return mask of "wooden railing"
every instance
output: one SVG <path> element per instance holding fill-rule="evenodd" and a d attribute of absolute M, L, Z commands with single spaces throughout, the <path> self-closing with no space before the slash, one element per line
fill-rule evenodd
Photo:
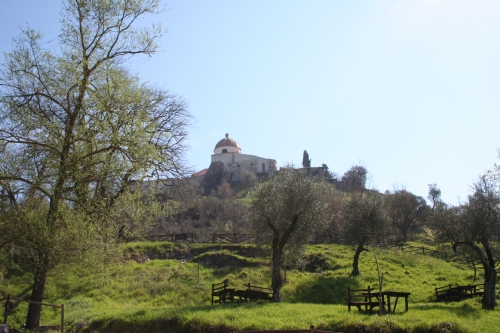
<path fill-rule="evenodd" d="M 253 234 L 249 234 L 229 233 L 214 233 L 212 237 L 212 243 L 232 244 L 249 243 L 253 243 L 255 240 L 256 236 Z"/>
<path fill-rule="evenodd" d="M 10 306 L 11 300 L 17 301 L 20 302 L 27 302 L 31 304 L 37 304 L 43 306 L 47 306 L 61 309 L 61 333 L 65 332 L 64 306 L 64 304 L 58 305 L 51 304 L 20 299 L 16 298 L 11 298 L 9 294 L 7 297 L 8 298 L 0 299 L 0 302 L 5 300 L 6 301 L 4 309 L 4 324 L 8 324 L 8 317 L 10 313 Z"/>
<path fill-rule="evenodd" d="M 193 233 L 171 233 L 173 234 L 154 235 L 150 235 L 142 237 L 134 237 L 126 238 L 127 242 L 138 241 L 145 241 L 143 240 L 154 242 L 168 241 L 173 242 L 187 242 L 192 243 L 194 242 L 194 238 Z"/>

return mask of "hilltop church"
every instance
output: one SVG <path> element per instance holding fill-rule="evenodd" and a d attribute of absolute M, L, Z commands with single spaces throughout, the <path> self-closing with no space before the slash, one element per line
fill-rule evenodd
<path fill-rule="evenodd" d="M 241 154 L 242 149 L 238 142 L 228 136 L 230 135 L 225 133 L 225 138 L 221 139 L 215 146 L 213 155 L 211 155 L 211 163 L 209 168 L 193 174 L 193 178 L 202 176 L 207 177 L 211 174 L 222 173 L 226 180 L 235 182 L 242 181 L 248 173 L 254 174 L 259 179 L 272 178 L 277 170 L 277 164 L 276 160 L 261 157 L 254 155 Z"/>

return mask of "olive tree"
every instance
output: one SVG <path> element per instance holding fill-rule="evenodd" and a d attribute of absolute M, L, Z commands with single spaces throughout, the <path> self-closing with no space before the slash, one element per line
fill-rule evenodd
<path fill-rule="evenodd" d="M 432 205 L 431 210 L 434 211 L 439 205 L 443 204 L 442 200 L 441 199 L 441 190 L 436 186 L 438 185 L 434 183 L 432 184 L 428 184 L 429 189 L 427 198 L 432 202 Z"/>
<path fill-rule="evenodd" d="M 357 192 L 355 191 L 361 192 L 365 189 L 368 172 L 366 168 L 362 166 L 356 165 L 357 166 L 352 166 L 349 170 L 345 172 L 341 179 L 341 180 L 347 187 L 348 191 L 353 192 Z"/>
<path fill-rule="evenodd" d="M 67 259 L 87 252 L 87 248 L 69 249 L 62 255 L 58 255 L 66 244 L 83 244 L 72 240 L 78 230 L 86 240 L 101 240 L 104 248 L 117 232 L 118 215 L 115 210 L 121 209 L 127 219 L 138 213 L 121 200 L 137 191 L 143 179 L 182 175 L 184 168 L 182 161 L 190 116 L 182 99 L 154 86 L 143 84 L 124 67 L 125 59 L 135 55 L 151 55 L 157 50 L 157 41 L 163 32 L 160 26 L 149 28 L 135 28 L 135 23 L 144 15 L 158 13 L 158 0 L 132 0 L 98 1 L 69 0 L 63 2 L 59 48 L 47 47 L 40 33 L 26 27 L 15 40 L 13 51 L 6 54 L 6 63 L 0 71 L 0 187 L 6 198 L 2 208 L 12 213 L 2 223 L 10 233 L 0 235 L 2 243 L 12 242 L 20 228 L 30 229 L 30 239 L 26 238 L 23 243 L 36 257 L 31 268 L 34 277 L 30 301 L 43 302 L 47 273 L 58 264 L 59 257 Z M 32 330 L 39 325 L 40 304 L 31 303 L 25 327 Z M 139 204 L 141 200 L 132 200 L 127 203 Z"/>
<path fill-rule="evenodd" d="M 260 243 L 271 245 L 272 253 L 272 279 L 273 301 L 280 302 L 280 292 L 283 282 L 280 267 L 282 263 L 284 251 L 291 251 L 299 249 L 313 239 L 315 231 L 325 227 L 331 219 L 328 207 L 328 192 L 332 190 L 326 184 L 322 183 L 307 175 L 306 171 L 289 168 L 281 168 L 274 178 L 258 186 L 253 195 L 250 210 L 251 225 Z"/>
<path fill-rule="evenodd" d="M 441 240 L 451 242 L 454 251 L 457 251 L 460 246 L 465 246 L 469 248 L 477 255 L 481 262 L 484 270 L 484 294 L 481 306 L 485 309 L 494 309 L 496 305 L 495 296 L 495 288 L 497 277 L 497 272 L 495 268 L 495 256 L 497 259 L 500 252 L 497 244 L 500 242 L 500 195 L 497 183 L 493 182 L 485 177 L 481 177 L 473 186 L 474 192 L 468 196 L 467 200 L 458 206 L 449 208 L 445 207 L 437 210 L 433 219 L 435 226 Z"/>
<path fill-rule="evenodd" d="M 340 219 L 340 228 L 343 241 L 347 243 L 356 245 L 356 249 L 353 260 L 353 269 L 350 276 L 360 276 L 358 264 L 360 255 L 363 251 L 368 251 L 365 247 L 369 241 L 380 241 L 381 236 L 386 232 L 386 220 L 384 208 L 384 204 L 382 196 L 378 194 L 357 193 L 345 196 L 341 206 Z"/>
<path fill-rule="evenodd" d="M 408 230 L 424 219 L 429 209 L 424 198 L 417 196 L 410 192 L 404 189 L 400 189 L 390 193 L 387 198 L 387 212 L 388 216 L 391 221 L 393 226 L 401 232 L 403 242 L 406 242 L 408 237 Z"/>

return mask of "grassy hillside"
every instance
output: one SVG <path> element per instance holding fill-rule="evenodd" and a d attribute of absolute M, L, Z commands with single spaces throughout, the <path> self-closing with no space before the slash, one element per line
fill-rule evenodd
<path fill-rule="evenodd" d="M 500 310 L 484 311 L 477 299 L 448 303 L 434 303 L 434 287 L 450 284 L 473 284 L 473 270 L 458 264 L 427 256 L 405 253 L 390 249 L 375 249 L 384 277 L 384 289 L 411 292 L 408 312 L 382 316 L 360 313 L 355 309 L 348 313 L 346 303 L 347 287 L 378 287 L 378 278 L 373 251 L 363 253 L 360 260 L 361 277 L 349 278 L 354 248 L 338 245 L 317 245 L 308 247 L 303 268 L 286 271 L 287 282 L 282 291 L 283 302 L 279 304 L 261 303 L 210 305 L 211 284 L 228 278 L 231 287 L 244 288 L 245 283 L 270 287 L 270 270 L 265 251 L 253 246 L 176 245 L 169 243 L 131 243 L 123 247 L 124 259 L 122 263 L 109 266 L 104 273 L 83 274 L 77 266 L 52 273 L 48 284 L 46 303 L 65 304 L 67 327 L 73 331 L 96 332 L 205 332 L 209 326 L 221 332 L 232 327 L 242 330 L 251 329 L 307 328 L 310 324 L 324 329 L 351 332 L 495 332 L 500 318 Z M 30 277 L 22 276 L 3 280 L 0 291 L 20 297 L 27 296 Z M 18 328 L 25 319 L 27 304 L 18 304 L 9 318 L 10 325 Z M 47 308 L 42 312 L 42 324 L 55 324 L 59 322 L 58 311 Z M 400 312 L 404 306 L 398 305 Z"/>

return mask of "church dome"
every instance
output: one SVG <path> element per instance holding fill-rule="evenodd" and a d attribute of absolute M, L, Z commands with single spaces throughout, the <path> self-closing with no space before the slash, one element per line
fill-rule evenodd
<path fill-rule="evenodd" d="M 239 144 L 233 139 L 229 138 L 229 134 L 225 133 L 225 138 L 219 141 L 216 145 L 214 150 L 214 154 L 231 153 L 241 153 L 241 148 Z"/>

